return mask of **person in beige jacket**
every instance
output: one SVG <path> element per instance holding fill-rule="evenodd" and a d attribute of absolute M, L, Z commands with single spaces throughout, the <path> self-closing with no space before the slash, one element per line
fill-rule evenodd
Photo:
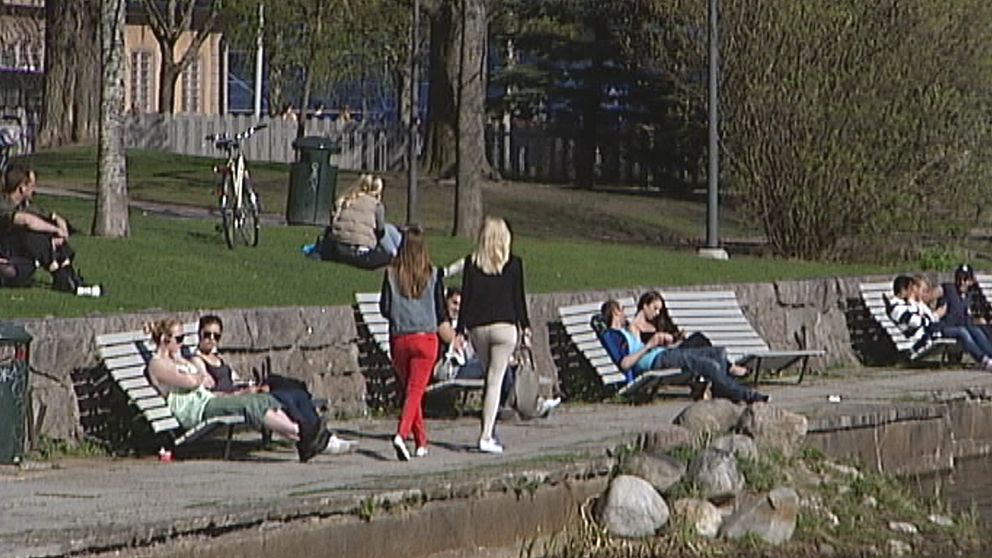
<path fill-rule="evenodd" d="M 337 200 L 330 219 L 331 225 L 327 230 L 320 244 L 319 251 L 322 259 L 338 261 L 363 268 L 372 269 L 387 265 L 397 253 L 402 236 L 397 227 L 385 221 L 385 210 L 382 202 L 383 190 L 383 182 L 381 178 L 368 174 L 361 176 L 356 185 Z"/>

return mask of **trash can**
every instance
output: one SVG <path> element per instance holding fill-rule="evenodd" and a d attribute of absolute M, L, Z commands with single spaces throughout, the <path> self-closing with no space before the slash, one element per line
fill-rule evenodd
<path fill-rule="evenodd" d="M 0 463 L 19 463 L 22 459 L 25 443 L 26 410 L 29 404 L 29 349 L 32 338 L 21 326 L 13 323 L 0 321 Z"/>
<path fill-rule="evenodd" d="M 337 167 L 330 164 L 330 155 L 340 153 L 341 149 L 338 142 L 329 138 L 314 136 L 307 136 L 294 141 L 292 145 L 299 153 L 299 162 L 292 164 L 290 170 L 290 181 L 286 211 L 287 222 L 292 225 L 329 225 L 330 209 L 336 194 Z"/>

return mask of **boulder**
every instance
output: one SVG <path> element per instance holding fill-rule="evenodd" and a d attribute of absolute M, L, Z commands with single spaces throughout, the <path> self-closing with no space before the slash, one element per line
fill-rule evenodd
<path fill-rule="evenodd" d="M 693 443 L 695 439 L 694 434 L 687 429 L 676 425 L 662 425 L 661 428 L 643 432 L 638 437 L 637 446 L 646 452 L 663 453 L 673 448 L 680 446 L 689 445 Z"/>
<path fill-rule="evenodd" d="M 787 457 L 792 456 L 802 442 L 807 432 L 808 424 L 806 417 L 763 403 L 756 403 L 748 406 L 743 412 L 737 424 L 737 431 L 748 436 L 752 437 L 761 451 L 777 450 Z"/>
<path fill-rule="evenodd" d="M 614 478 L 605 494 L 600 501 L 598 513 L 599 523 L 612 535 L 628 538 L 638 538 L 650 536 L 668 521 L 670 513 L 667 504 L 657 491 L 646 481 L 637 477 L 625 475 Z"/>
<path fill-rule="evenodd" d="M 672 510 L 674 515 L 693 527 L 698 535 L 708 538 L 713 538 L 717 536 L 721 524 L 723 520 L 723 516 L 717 507 L 708 501 L 690 498 L 684 498 L 673 503 Z"/>
<path fill-rule="evenodd" d="M 794 532 L 799 508 L 799 497 L 794 489 L 786 487 L 777 487 L 766 495 L 746 499 L 734 514 L 724 520 L 720 530 L 720 535 L 725 538 L 734 539 L 752 534 L 771 544 L 776 545 L 790 540 Z"/>
<path fill-rule="evenodd" d="M 686 465 L 682 462 L 669 456 L 646 453 L 631 456 L 625 460 L 621 466 L 620 471 L 624 474 L 638 477 L 647 481 L 659 492 L 664 492 L 680 481 L 685 473 Z"/>
<path fill-rule="evenodd" d="M 720 499 L 735 496 L 743 490 L 745 485 L 745 480 L 742 474 L 738 471 L 736 458 L 729 452 L 713 448 L 706 448 L 693 459 L 688 469 L 690 479 L 697 485 L 703 497 Z"/>
<path fill-rule="evenodd" d="M 757 446 L 753 439 L 747 436 L 739 434 L 730 434 L 718 438 L 711 443 L 710 447 L 731 453 L 739 459 L 755 459 L 759 456 Z"/>
<path fill-rule="evenodd" d="M 683 427 L 696 434 L 723 434 L 729 432 L 739 421 L 744 410 L 743 406 L 735 404 L 725 399 L 712 399 L 697 402 L 687 407 L 674 419 L 674 423 Z"/>

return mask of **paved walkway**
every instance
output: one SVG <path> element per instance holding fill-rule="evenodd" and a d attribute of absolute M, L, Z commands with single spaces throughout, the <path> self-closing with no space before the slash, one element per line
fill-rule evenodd
<path fill-rule="evenodd" d="M 418 488 L 444 479 L 497 477 L 513 469 L 539 468 L 544 464 L 595 455 L 644 431 L 669 424 L 687 402 L 675 397 L 647 405 L 599 404 L 565 405 L 549 419 L 502 426 L 500 432 L 508 451 L 502 456 L 483 455 L 472 450 L 478 427 L 477 419 L 429 420 L 431 456 L 406 463 L 397 462 L 388 441 L 395 424 L 392 419 L 350 421 L 341 425 L 344 434 L 361 440 L 360 452 L 343 456 L 319 456 L 306 466 L 298 463 L 291 449 L 250 452 L 235 461 L 224 462 L 213 456 L 162 463 L 153 458 L 59 460 L 54 466 L 20 469 L 0 465 L 0 556 L 39 556 L 84 549 L 101 543 L 139 539 L 154 533 L 173 533 L 203 525 L 315 513 L 346 500 L 356 503 L 377 493 Z M 768 386 L 774 404 L 812 416 L 883 406 L 927 396 L 936 391 L 954 392 L 974 387 L 992 388 L 992 375 L 973 370 L 872 370 L 826 378 L 812 377 L 802 386 Z M 840 405 L 827 400 L 832 394 L 841 396 Z"/>

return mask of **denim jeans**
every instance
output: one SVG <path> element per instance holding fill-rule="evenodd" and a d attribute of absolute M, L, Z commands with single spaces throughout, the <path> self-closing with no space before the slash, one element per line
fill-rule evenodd
<path fill-rule="evenodd" d="M 700 375 L 711 383 L 713 396 L 729 399 L 734 402 L 745 401 L 752 401 L 758 395 L 755 391 L 741 385 L 728 373 L 728 361 L 725 348 L 721 347 L 702 347 L 698 348 L 677 348 L 665 350 L 656 357 L 653 367 L 657 369 L 670 368 L 678 368 Z"/>
<path fill-rule="evenodd" d="M 313 405 L 312 399 L 309 393 L 304 390 L 291 387 L 280 387 L 272 389 L 270 394 L 283 405 L 283 410 L 289 418 L 298 424 L 315 424 L 321 421 Z"/>
<path fill-rule="evenodd" d="M 944 337 L 955 339 L 968 354 L 978 363 L 984 364 L 983 360 L 988 357 L 992 357 L 992 341 L 981 327 L 972 325 L 964 325 L 962 326 L 946 326 L 941 328 L 941 332 Z"/>

